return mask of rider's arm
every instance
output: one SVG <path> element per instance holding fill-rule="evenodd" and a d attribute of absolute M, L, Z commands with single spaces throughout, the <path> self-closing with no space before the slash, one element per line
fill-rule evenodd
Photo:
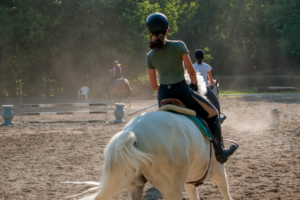
<path fill-rule="evenodd" d="M 208 73 L 207 71 L 208 78 L 211 86 L 214 86 L 214 84 L 211 71 L 209 71 Z"/>
<path fill-rule="evenodd" d="M 182 57 L 183 60 L 189 74 L 191 81 L 193 84 L 197 84 L 197 78 L 195 70 L 193 66 L 190 58 L 188 53 L 185 53 Z"/>
<path fill-rule="evenodd" d="M 153 90 L 158 91 L 159 87 L 158 83 L 157 82 L 156 69 L 148 69 L 148 72 L 150 80 L 151 86 Z"/>

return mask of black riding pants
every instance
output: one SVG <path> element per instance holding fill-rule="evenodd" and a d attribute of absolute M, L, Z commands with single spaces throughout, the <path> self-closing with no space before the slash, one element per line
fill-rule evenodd
<path fill-rule="evenodd" d="M 214 105 L 217 109 L 220 114 L 220 106 L 218 98 L 216 97 L 212 90 L 208 87 L 207 86 L 207 90 L 206 97 L 212 102 L 213 102 Z"/>
<path fill-rule="evenodd" d="M 196 111 L 197 115 L 198 116 L 206 120 L 210 118 L 214 117 L 218 115 L 218 112 L 216 108 L 204 98 L 197 93 L 192 90 L 188 85 L 185 80 L 178 83 L 173 84 L 169 85 L 160 85 L 158 93 L 159 108 L 161 99 L 174 98 L 178 99 L 183 103 L 189 108 Z"/>

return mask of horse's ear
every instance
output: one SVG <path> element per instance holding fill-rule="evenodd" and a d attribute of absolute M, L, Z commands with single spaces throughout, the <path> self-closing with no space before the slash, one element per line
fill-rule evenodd
<path fill-rule="evenodd" d="M 216 82 L 218 88 L 219 86 L 219 79 L 216 79 Z"/>

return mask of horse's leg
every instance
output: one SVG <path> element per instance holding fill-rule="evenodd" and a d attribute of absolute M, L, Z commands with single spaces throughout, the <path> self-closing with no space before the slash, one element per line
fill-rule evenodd
<path fill-rule="evenodd" d="M 194 185 L 190 184 L 185 184 L 185 189 L 188 196 L 190 200 L 200 200 L 197 190 L 197 189 Z"/>
<path fill-rule="evenodd" d="M 141 200 L 143 196 L 143 189 L 147 181 L 143 175 L 142 175 L 135 177 L 129 186 L 126 187 L 128 192 L 129 198 L 131 200 Z"/>
<path fill-rule="evenodd" d="M 168 160 L 168 162 L 156 162 L 156 167 L 144 173 L 146 179 L 156 188 L 159 190 L 162 195 L 164 200 L 182 200 L 182 191 L 184 184 L 188 171 L 188 153 L 182 152 L 176 152 L 176 159 L 174 163 L 171 158 L 165 160 Z"/>
<path fill-rule="evenodd" d="M 110 90 L 110 94 L 111 102 L 113 102 L 113 100 L 114 88 L 113 88 Z"/>
<path fill-rule="evenodd" d="M 182 194 L 183 182 L 182 185 L 179 185 L 174 182 L 174 180 L 167 180 L 169 181 L 165 182 L 164 186 L 160 187 L 157 187 L 161 193 L 163 197 L 164 200 L 182 200 Z M 174 185 L 175 184 L 177 185 Z"/>
<path fill-rule="evenodd" d="M 212 178 L 216 183 L 218 187 L 220 192 L 225 200 L 232 200 L 232 197 L 230 196 L 228 182 L 227 175 L 225 170 L 225 166 L 224 164 L 222 165 L 218 162 L 216 161 L 215 156 L 212 161 L 212 167 L 211 176 Z"/>
<path fill-rule="evenodd" d="M 118 103 L 122 102 L 121 101 L 122 95 L 122 93 L 118 91 L 117 95 L 118 99 Z"/>

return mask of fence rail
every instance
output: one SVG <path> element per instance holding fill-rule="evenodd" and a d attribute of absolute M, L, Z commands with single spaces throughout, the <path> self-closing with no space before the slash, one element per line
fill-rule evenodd
<path fill-rule="evenodd" d="M 220 83 L 220 88 L 221 90 L 240 89 L 252 89 L 255 87 L 262 87 L 279 86 L 284 87 L 282 86 L 289 87 L 300 87 L 300 76 L 213 76 L 213 78 L 218 78 Z"/>
<path fill-rule="evenodd" d="M 20 109 L 21 117 L 21 123 L 57 123 L 86 122 L 94 122 L 105 121 L 103 120 L 74 120 L 54 121 L 23 121 L 22 115 L 23 116 L 44 115 L 63 115 L 84 114 L 100 114 L 105 113 L 106 115 L 105 120 L 107 123 L 108 119 L 108 80 L 106 80 L 106 98 L 105 103 L 68 103 L 48 104 L 22 104 L 22 81 L 20 80 L 19 79 L 20 97 L 21 111 Z M 105 110 L 89 111 L 71 111 L 51 112 L 31 112 L 23 113 L 23 108 L 29 108 L 54 107 L 72 107 L 72 106 L 76 107 L 81 106 L 105 106 Z"/>
<path fill-rule="evenodd" d="M 38 112 L 26 113 L 22 113 L 22 115 L 63 115 L 78 114 L 99 114 L 106 113 L 106 111 L 69 111 L 65 112 Z"/>
<path fill-rule="evenodd" d="M 61 103 L 57 104 L 24 104 L 22 105 L 23 109 L 25 107 L 66 107 L 79 106 L 77 107 L 82 106 L 99 106 L 106 105 L 106 103 Z"/>

